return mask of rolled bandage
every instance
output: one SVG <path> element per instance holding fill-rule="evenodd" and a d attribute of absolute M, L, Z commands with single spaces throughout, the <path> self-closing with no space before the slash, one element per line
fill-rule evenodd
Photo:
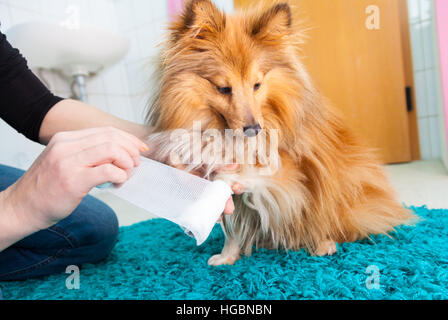
<path fill-rule="evenodd" d="M 212 181 L 206 180 L 186 172 L 147 158 L 142 157 L 140 166 L 135 169 L 130 179 L 121 186 L 114 186 L 105 190 L 157 216 L 171 221 L 182 227 L 188 235 L 192 236 L 196 239 L 197 245 L 201 245 L 208 237 L 217 221 L 223 212 L 228 198 L 233 194 L 229 185 L 220 180 Z"/>

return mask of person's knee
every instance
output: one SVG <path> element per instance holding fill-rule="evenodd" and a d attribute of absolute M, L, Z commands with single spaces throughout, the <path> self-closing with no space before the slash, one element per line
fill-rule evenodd
<path fill-rule="evenodd" d="M 93 197 L 87 196 L 73 213 L 72 216 L 77 217 L 78 223 L 78 232 L 75 234 L 77 245 L 83 248 L 86 253 L 89 257 L 90 262 L 97 262 L 107 257 L 115 245 L 118 237 L 119 227 L 117 218 L 115 213 L 108 205 Z"/>
<path fill-rule="evenodd" d="M 91 234 L 92 246 L 96 248 L 96 257 L 98 261 L 103 259 L 107 257 L 114 247 L 117 241 L 119 230 L 118 221 L 115 212 L 107 206 L 102 211 L 101 218 L 101 222 L 99 226 L 97 225 L 95 229 L 95 234 Z"/>
<path fill-rule="evenodd" d="M 25 171 L 15 168 L 3 165 L 0 164 L 0 191 L 4 190 L 17 181 L 25 172 Z"/>
<path fill-rule="evenodd" d="M 119 228 L 118 221 L 117 217 L 114 211 L 108 206 L 99 200 L 95 199 L 97 201 L 95 213 L 96 217 L 96 221 L 92 225 L 92 232 L 88 236 L 86 240 L 90 242 L 92 246 L 96 248 L 97 255 L 96 253 L 97 260 L 101 260 L 108 256 L 111 251 L 115 245 L 118 237 Z"/>

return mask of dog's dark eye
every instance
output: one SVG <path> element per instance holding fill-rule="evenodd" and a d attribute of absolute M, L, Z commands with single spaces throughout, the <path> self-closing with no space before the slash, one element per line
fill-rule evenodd
<path fill-rule="evenodd" d="M 256 91 L 260 88 L 261 84 L 262 83 L 256 83 L 254 86 L 254 91 Z"/>
<path fill-rule="evenodd" d="M 221 94 L 228 95 L 232 93 L 232 88 L 230 87 L 217 87 L 217 89 Z"/>

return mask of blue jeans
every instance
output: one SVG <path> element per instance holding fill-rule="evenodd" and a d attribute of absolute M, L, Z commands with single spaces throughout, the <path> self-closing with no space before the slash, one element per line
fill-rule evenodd
<path fill-rule="evenodd" d="M 26 237 L 8 248 L 0 252 L 0 281 L 21 280 L 48 275 L 65 271 L 67 266 L 72 265 L 79 266 L 84 263 L 96 263 L 106 258 L 116 243 L 118 232 L 118 223 L 116 215 L 110 207 L 91 196 L 86 196 L 70 216 L 51 227 Z M 6 166 L 0 165 L 0 191 L 4 190 L 22 176 L 24 171 Z"/>

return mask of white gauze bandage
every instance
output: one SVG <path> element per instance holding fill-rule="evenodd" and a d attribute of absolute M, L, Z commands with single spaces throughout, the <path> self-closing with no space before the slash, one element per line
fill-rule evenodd
<path fill-rule="evenodd" d="M 226 202 L 232 194 L 232 190 L 228 184 L 220 180 L 212 181 L 206 180 L 186 172 L 150 159 L 142 157 L 140 166 L 136 168 L 128 181 L 119 187 L 106 188 L 111 193 L 157 216 L 171 221 L 182 227 L 188 235 L 196 239 L 197 245 L 201 245 L 208 237 L 224 209 Z"/>

